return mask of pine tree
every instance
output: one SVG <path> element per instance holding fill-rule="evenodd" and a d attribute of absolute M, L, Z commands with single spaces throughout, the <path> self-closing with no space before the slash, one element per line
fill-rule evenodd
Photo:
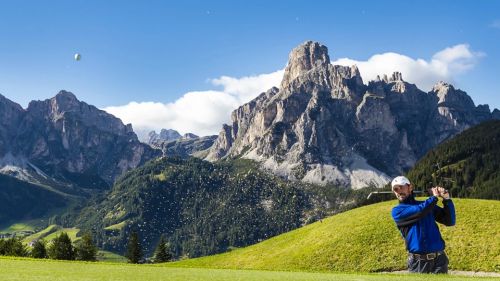
<path fill-rule="evenodd" d="M 19 238 L 13 237 L 3 241 L 2 245 L 2 249 L 0 249 L 0 251 L 2 255 L 13 256 L 27 256 L 27 252 L 26 248 L 22 243 L 22 242 Z"/>
<path fill-rule="evenodd" d="M 0 239 L 0 255 L 5 255 L 6 250 L 5 249 L 5 241 L 4 239 Z"/>
<path fill-rule="evenodd" d="M 31 257 L 35 258 L 39 258 L 43 259 L 48 257 L 46 248 L 46 244 L 44 240 L 36 240 L 33 245 L 33 249 L 31 251 Z"/>
<path fill-rule="evenodd" d="M 59 236 L 52 240 L 52 244 L 49 248 L 48 251 L 49 257 L 53 259 L 64 260 L 74 260 L 75 258 L 75 253 L 71 240 L 67 234 L 68 233 L 62 232 Z"/>
<path fill-rule="evenodd" d="M 138 263 L 141 261 L 143 253 L 142 254 L 142 249 L 140 243 L 138 234 L 136 231 L 132 231 L 129 238 L 126 257 L 127 257 L 130 263 Z"/>
<path fill-rule="evenodd" d="M 168 248 L 168 247 L 167 243 L 162 235 L 160 238 L 160 240 L 156 248 L 154 256 L 154 262 L 157 263 L 167 262 L 171 260 L 172 257 Z"/>
<path fill-rule="evenodd" d="M 90 233 L 86 233 L 82 236 L 82 240 L 78 244 L 76 248 L 76 255 L 78 260 L 89 261 L 96 261 L 97 252 L 97 248 L 94 244 L 92 240 L 92 235 L 91 237 Z"/>

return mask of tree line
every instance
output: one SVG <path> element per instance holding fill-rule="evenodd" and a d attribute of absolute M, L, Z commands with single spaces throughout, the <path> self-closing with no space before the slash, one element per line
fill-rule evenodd
<path fill-rule="evenodd" d="M 67 233 L 61 232 L 58 236 L 49 243 L 42 239 L 38 239 L 33 242 L 32 246 L 27 246 L 22 242 L 21 238 L 13 237 L 6 239 L 0 239 L 0 255 L 7 256 L 29 257 L 43 259 L 69 260 L 92 261 L 97 261 L 97 253 L 98 249 L 92 241 L 92 236 L 88 233 L 84 234 L 81 240 L 76 242 L 75 246 Z M 130 234 L 126 256 L 130 263 L 143 263 L 145 262 L 141 244 L 138 232 L 134 231 Z M 162 235 L 156 249 L 153 258 L 148 261 L 157 263 L 172 261 L 172 255 L 166 240 Z"/>
<path fill-rule="evenodd" d="M 47 258 L 59 260 L 72 260 L 93 261 L 97 261 L 97 248 L 93 243 L 91 235 L 87 233 L 83 235 L 81 240 L 76 242 L 74 246 L 67 233 L 61 232 L 58 236 L 48 243 L 42 239 L 38 239 L 34 241 L 31 247 L 23 244 L 21 238 L 13 237 L 6 239 L 0 239 L 0 255 L 9 256 L 14 256 L 38 258 L 43 259 Z"/>

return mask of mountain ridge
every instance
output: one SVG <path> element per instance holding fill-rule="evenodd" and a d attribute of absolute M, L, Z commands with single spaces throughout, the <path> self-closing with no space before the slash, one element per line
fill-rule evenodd
<path fill-rule="evenodd" d="M 86 188 L 105 188 L 111 185 L 118 176 L 150 159 L 160 155 L 160 153 L 146 145 L 140 143 L 132 129 L 131 124 L 125 125 L 118 118 L 84 102 L 79 101 L 73 93 L 62 90 L 55 97 L 41 101 L 31 101 L 26 109 L 2 96 L 0 102 L 0 162 L 4 168 L 9 166 L 25 175 L 32 175 L 31 179 L 37 184 L 37 176 L 49 176 L 68 185 L 79 185 Z M 44 171 L 34 174 L 26 170 L 26 166 L 32 167 L 37 171 Z M 17 163 L 21 163 L 20 167 L 16 167 Z M 7 172 L 14 176 L 18 174 Z"/>
<path fill-rule="evenodd" d="M 445 83 L 439 83 L 427 94 L 414 85 L 404 81 L 400 72 L 364 84 L 358 68 L 330 64 L 327 46 L 309 40 L 291 51 L 280 88 L 272 88 L 232 112 L 231 117 L 232 123 L 223 125 L 218 137 L 205 159 L 211 161 L 227 158 L 248 158 L 260 162 L 265 169 L 291 180 L 299 180 L 319 184 L 330 182 L 355 188 L 371 185 L 383 186 L 393 176 L 405 172 L 432 147 L 469 127 L 498 116 L 495 109 L 492 114 L 487 105 L 475 106 L 468 94 Z"/>

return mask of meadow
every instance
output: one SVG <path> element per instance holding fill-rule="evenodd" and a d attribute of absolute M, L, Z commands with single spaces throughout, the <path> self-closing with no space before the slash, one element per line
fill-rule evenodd
<path fill-rule="evenodd" d="M 123 281 L 151 280 L 190 281 L 216 280 L 221 281 L 237 280 L 260 281 L 276 281 L 280 280 L 295 281 L 327 281 L 331 280 L 346 281 L 365 281 L 399 280 L 403 281 L 418 280 L 479 280 L 483 281 L 498 280 L 498 278 L 438 275 L 382 274 L 371 274 L 323 273 L 244 270 L 197 268 L 184 268 L 166 267 L 159 265 L 136 265 L 121 263 L 110 263 L 43 260 L 38 260 L 23 258 L 16 258 L 0 257 L 0 281 L 28 281 L 32 280 L 43 281 L 86 281 L 90 280 Z"/>
<path fill-rule="evenodd" d="M 251 246 L 216 255 L 170 263 L 169 266 L 180 267 L 197 267 L 239 269 L 308 271 L 329 272 L 375 272 L 404 270 L 406 266 L 406 254 L 404 242 L 391 217 L 391 208 L 398 202 L 393 200 L 358 208 L 330 217 Z M 500 200 L 454 199 L 457 218 L 456 226 L 450 227 L 440 227 L 450 261 L 451 270 L 500 272 Z"/>

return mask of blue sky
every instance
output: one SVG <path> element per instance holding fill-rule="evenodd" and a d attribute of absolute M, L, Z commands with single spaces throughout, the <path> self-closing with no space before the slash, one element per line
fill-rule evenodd
<path fill-rule="evenodd" d="M 500 1 L 222 1 L 0 1 L 0 94 L 26 107 L 29 101 L 50 98 L 62 89 L 73 92 L 79 99 L 117 115 L 127 123 L 132 122 L 136 131 L 171 127 L 184 133 L 190 131 L 200 134 L 216 133 L 221 123 L 229 121 L 229 112 L 236 106 L 259 94 L 260 88 L 272 85 L 280 76 L 292 48 L 307 40 L 318 41 L 328 47 L 332 61 L 365 65 L 365 73 L 389 70 L 377 67 L 373 56 L 380 55 L 382 64 L 396 63 L 395 67 L 411 72 L 427 73 L 425 78 L 403 71 L 403 78 L 420 86 L 434 83 L 431 76 L 446 80 L 469 94 L 476 104 L 489 103 L 491 109 L 500 107 L 500 88 L 498 84 L 500 64 Z M 72 56 L 78 51 L 83 58 L 76 63 Z"/>

